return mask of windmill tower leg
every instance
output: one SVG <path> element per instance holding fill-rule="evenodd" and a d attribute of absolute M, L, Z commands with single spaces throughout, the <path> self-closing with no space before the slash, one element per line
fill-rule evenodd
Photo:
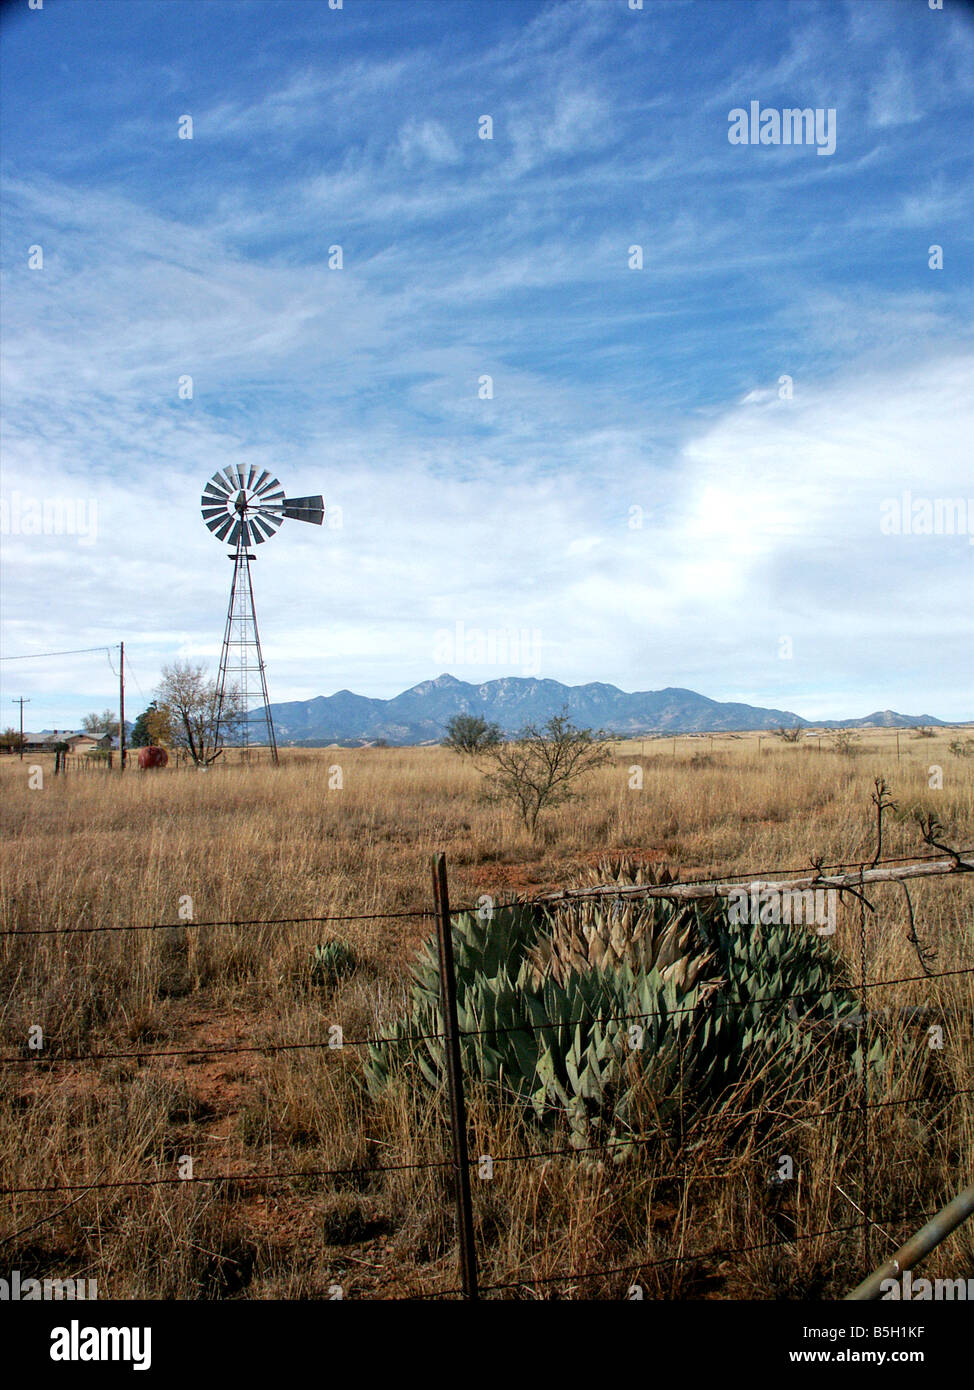
<path fill-rule="evenodd" d="M 262 705 L 265 717 L 267 743 L 271 759 L 274 765 L 278 765 L 279 760 L 266 680 L 265 666 L 260 645 L 259 630 L 254 606 L 252 586 L 248 559 L 245 570 L 249 599 L 249 608 L 252 622 L 254 649 L 259 677 Z"/>
<path fill-rule="evenodd" d="M 235 734 L 237 743 L 247 754 L 251 739 L 251 722 L 248 716 L 253 703 L 260 697 L 266 730 L 266 740 L 272 762 L 277 765 L 279 761 L 253 598 L 253 591 L 249 566 L 252 558 L 241 535 L 231 557 L 234 567 L 217 683 L 217 708 L 214 736 L 215 749 L 219 748 L 226 734 Z"/>
<path fill-rule="evenodd" d="M 213 743 L 214 755 L 221 749 L 224 731 L 233 722 L 224 715 L 225 708 L 234 704 L 232 683 L 230 691 L 231 699 L 227 700 L 229 678 L 228 673 L 231 663 L 231 653 L 235 603 L 239 569 L 236 556 L 232 556 L 235 561 L 217 681 L 216 710 Z"/>

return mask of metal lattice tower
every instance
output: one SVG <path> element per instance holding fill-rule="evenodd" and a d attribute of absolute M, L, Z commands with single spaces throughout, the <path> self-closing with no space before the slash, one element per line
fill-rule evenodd
<path fill-rule="evenodd" d="M 250 562 L 257 557 L 249 550 L 250 544 L 260 544 L 275 534 L 285 517 L 322 525 L 325 505 L 321 496 L 287 499 L 277 479 L 266 471 L 238 466 L 214 474 L 204 490 L 201 501 L 204 523 L 218 538 L 233 547 L 229 555 L 234 567 L 217 683 L 217 707 L 214 735 L 214 749 L 221 747 L 221 734 L 230 734 L 237 746 L 250 749 L 252 723 L 264 721 L 270 756 L 276 765 L 278 755 L 253 596 Z M 255 722 L 249 716 L 254 700 L 260 699 L 260 711 Z"/>

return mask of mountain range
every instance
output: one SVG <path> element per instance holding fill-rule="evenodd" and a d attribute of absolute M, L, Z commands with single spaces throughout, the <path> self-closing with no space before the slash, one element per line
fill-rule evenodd
<path fill-rule="evenodd" d="M 565 709 L 574 724 L 621 735 L 762 730 L 784 727 L 829 728 L 942 726 L 945 722 L 929 715 L 909 716 L 886 710 L 857 719 L 812 722 L 788 711 L 715 701 L 690 690 L 678 688 L 629 693 L 605 682 L 568 686 L 554 680 L 529 677 L 504 677 L 475 685 L 445 674 L 415 686 L 390 699 L 368 698 L 343 689 L 334 695 L 270 705 L 279 743 L 312 746 L 383 741 L 393 744 L 440 742 L 453 715 L 474 714 L 499 725 L 506 734 L 515 733 L 527 723 L 542 724 Z"/>

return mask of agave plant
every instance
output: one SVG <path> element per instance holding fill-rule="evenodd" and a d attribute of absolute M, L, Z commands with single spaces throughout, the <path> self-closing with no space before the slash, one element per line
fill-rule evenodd
<path fill-rule="evenodd" d="M 356 969 L 358 962 L 353 948 L 338 938 L 321 945 L 317 945 L 311 954 L 310 977 L 313 984 L 332 987 Z"/>
<path fill-rule="evenodd" d="M 743 931 L 730 925 L 722 901 L 687 907 L 664 899 L 609 898 L 562 902 L 547 912 L 523 903 L 495 909 L 487 920 L 461 913 L 453 927 L 458 1019 L 464 1075 L 487 1083 L 502 1097 L 543 1121 L 558 1113 L 567 1118 L 572 1142 L 580 1147 L 598 1140 L 623 1146 L 638 1122 L 639 1099 L 649 1091 L 656 1115 L 664 1116 L 692 1098 L 712 1097 L 750 1071 L 790 1087 L 807 1085 L 814 1070 L 835 1047 L 853 1051 L 852 1064 L 862 1066 L 855 1034 L 841 1026 L 856 1012 L 856 997 L 841 984 L 839 962 L 822 940 L 806 930 L 783 925 Z M 394 1026 L 391 1041 L 371 1046 L 366 1061 L 367 1084 L 377 1094 L 398 1075 L 440 1089 L 445 1079 L 437 951 L 433 938 L 425 943 L 413 967 L 409 1014 Z M 673 880 L 664 869 L 657 877 L 624 864 L 599 866 L 598 877 L 617 886 L 662 885 Z"/>
<path fill-rule="evenodd" d="M 572 972 L 561 982 L 550 977 L 537 983 L 525 952 L 538 922 L 534 914 L 515 908 L 501 908 L 486 927 L 466 914 L 454 922 L 458 1018 L 464 1074 L 487 1083 L 502 1097 L 543 1121 L 560 1112 L 568 1119 L 573 1144 L 591 1143 L 593 1123 L 604 1138 L 629 1134 L 634 1086 L 651 1071 L 660 1112 L 677 1105 L 681 1086 L 692 1079 L 705 1086 L 705 1068 L 714 1064 L 701 1054 L 680 1055 L 695 1023 L 694 1005 L 701 1001 L 696 991 L 684 992 L 654 971 L 636 977 L 628 965 Z M 367 1082 L 375 1095 L 399 1075 L 439 1089 L 446 1079 L 435 947 L 429 942 L 415 963 L 410 1014 L 394 1026 L 391 1042 L 371 1045 L 366 1063 Z M 637 1040 L 633 1033 L 634 1013 L 644 1015 Z M 481 973 L 480 964 L 487 963 L 492 973 Z"/>
<path fill-rule="evenodd" d="M 535 945 L 528 952 L 535 982 L 550 977 L 562 984 L 572 972 L 629 965 L 636 975 L 657 970 L 663 980 L 670 980 L 685 990 L 714 978 L 717 968 L 716 954 L 708 948 L 706 924 L 720 912 L 713 904 L 677 907 L 663 898 L 645 898 L 621 894 L 617 897 L 602 895 L 559 903 L 549 910 Z M 620 889 L 661 886 L 674 881 L 667 868 L 655 873 L 652 868 L 623 860 L 603 860 L 596 867 L 580 874 L 571 886 L 581 889 L 616 886 Z"/>

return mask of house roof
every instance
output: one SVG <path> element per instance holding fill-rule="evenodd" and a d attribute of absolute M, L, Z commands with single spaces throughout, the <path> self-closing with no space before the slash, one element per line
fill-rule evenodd
<path fill-rule="evenodd" d="M 25 730 L 23 736 L 25 742 L 32 743 L 53 743 L 78 739 L 89 739 L 93 742 L 98 742 L 98 738 L 83 731 L 57 730 L 45 730 L 38 732 L 30 732 Z"/>

